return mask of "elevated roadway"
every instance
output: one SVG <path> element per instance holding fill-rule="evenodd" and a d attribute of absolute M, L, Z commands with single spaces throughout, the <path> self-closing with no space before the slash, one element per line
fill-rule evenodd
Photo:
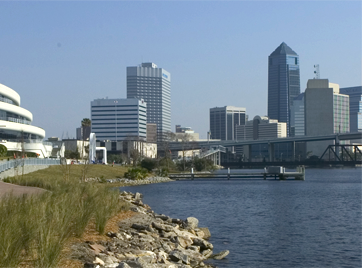
<path fill-rule="evenodd" d="M 185 143 L 179 142 L 169 142 L 169 149 L 172 151 L 177 151 L 188 150 L 199 149 L 207 147 L 219 146 L 220 145 L 226 147 L 245 145 L 267 144 L 271 144 L 291 142 L 293 143 L 300 142 L 324 141 L 327 140 L 335 140 L 338 145 L 340 140 L 362 140 L 362 133 L 357 132 L 355 133 L 345 133 L 335 134 L 316 136 L 301 136 L 281 138 L 268 139 L 252 140 L 233 140 L 211 141 L 194 141 Z"/>

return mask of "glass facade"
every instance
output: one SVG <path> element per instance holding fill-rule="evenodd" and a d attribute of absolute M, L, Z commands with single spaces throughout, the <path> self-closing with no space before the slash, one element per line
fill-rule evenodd
<path fill-rule="evenodd" d="M 300 80 L 299 57 L 292 49 L 283 42 L 269 57 L 268 72 L 268 117 L 271 119 L 276 119 L 280 122 L 287 122 L 287 131 L 290 132 L 290 123 L 291 105 L 293 104 L 293 100 L 300 94 Z"/>
<path fill-rule="evenodd" d="M 354 87 L 342 88 L 340 90 L 340 94 L 348 95 L 349 97 L 350 121 L 350 132 L 362 132 L 362 86 L 356 86 L 358 87 Z"/>
<path fill-rule="evenodd" d="M 229 106 L 224 107 L 216 107 L 210 109 L 210 125 L 211 139 L 230 140 L 236 140 L 236 125 L 245 125 L 246 120 L 246 109 L 237 107 Z"/>
<path fill-rule="evenodd" d="M 334 129 L 334 133 L 346 133 L 350 131 L 349 126 L 349 97 L 347 96 L 342 95 L 338 94 L 333 94 L 333 111 Z"/>

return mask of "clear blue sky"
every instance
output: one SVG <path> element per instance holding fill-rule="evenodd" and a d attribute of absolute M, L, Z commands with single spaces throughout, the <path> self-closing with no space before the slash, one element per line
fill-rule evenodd
<path fill-rule="evenodd" d="M 34 117 L 33 125 L 46 129 L 46 136 L 75 137 L 75 131 L 83 118 L 90 117 L 90 102 L 97 98 L 126 98 L 126 66 L 136 66 L 142 62 L 153 62 L 171 73 L 172 131 L 175 124 L 192 127 L 204 139 L 209 128 L 209 108 L 228 105 L 246 108 L 249 118 L 259 115 L 267 115 L 267 58 L 282 42 L 286 42 L 300 56 L 301 80 L 301 91 L 305 89 L 307 80 L 313 78 L 314 64 L 319 64 L 321 76 L 342 87 L 361 86 L 361 1 L 219 1 L 139 1 L 85 2 L 81 1 L 57 2 L 0 2 L 0 83 L 10 87 L 20 94 L 23 107 L 31 111 Z"/>

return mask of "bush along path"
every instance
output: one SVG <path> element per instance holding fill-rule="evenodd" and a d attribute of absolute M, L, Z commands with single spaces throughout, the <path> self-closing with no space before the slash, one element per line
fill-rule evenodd
<path fill-rule="evenodd" d="M 208 228 L 199 228 L 197 219 L 191 216 L 185 220 L 174 219 L 164 215 L 155 214 L 150 207 L 142 202 L 142 195 L 138 193 L 134 194 L 127 192 L 120 193 L 120 199 L 130 203 L 132 211 L 137 212 L 133 217 L 122 220 L 119 224 L 119 232 L 108 232 L 109 241 L 85 242 L 73 246 L 73 254 L 72 258 L 76 258 L 80 260 L 84 263 L 84 267 L 131 268 L 191 268 L 204 267 L 208 268 L 216 266 L 207 263 L 208 258 L 221 259 L 225 257 L 229 254 L 228 249 L 217 254 L 213 254 L 213 245 L 207 241 L 211 236 Z"/>

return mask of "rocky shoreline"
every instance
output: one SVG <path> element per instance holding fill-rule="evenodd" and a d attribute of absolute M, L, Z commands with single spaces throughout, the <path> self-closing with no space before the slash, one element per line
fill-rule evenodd
<path fill-rule="evenodd" d="M 137 213 L 130 218 L 123 220 L 118 224 L 119 228 L 118 232 L 108 232 L 107 235 L 111 241 L 99 241 L 95 243 L 87 241 L 76 246 L 77 258 L 84 263 L 84 267 L 111 268 L 195 268 L 203 267 L 207 268 L 216 267 L 206 261 L 209 259 L 221 259 L 225 257 L 229 254 L 228 249 L 217 254 L 213 254 L 213 245 L 207 241 L 211 235 L 208 228 L 199 228 L 197 218 L 190 217 L 185 220 L 176 219 L 154 213 L 150 207 L 142 202 L 142 194 L 138 193 L 135 194 L 123 191 L 120 195 L 119 199 L 130 203 L 130 210 Z"/>
<path fill-rule="evenodd" d="M 102 180 L 102 179 L 98 177 L 94 178 L 87 178 L 86 177 L 85 182 L 94 182 L 117 183 L 121 183 L 127 186 L 132 186 L 148 184 L 169 182 L 173 181 L 175 181 L 167 177 L 163 177 L 153 176 L 155 177 L 150 177 L 143 179 L 137 180 L 133 180 L 125 178 L 121 178 L 109 179 Z"/>

